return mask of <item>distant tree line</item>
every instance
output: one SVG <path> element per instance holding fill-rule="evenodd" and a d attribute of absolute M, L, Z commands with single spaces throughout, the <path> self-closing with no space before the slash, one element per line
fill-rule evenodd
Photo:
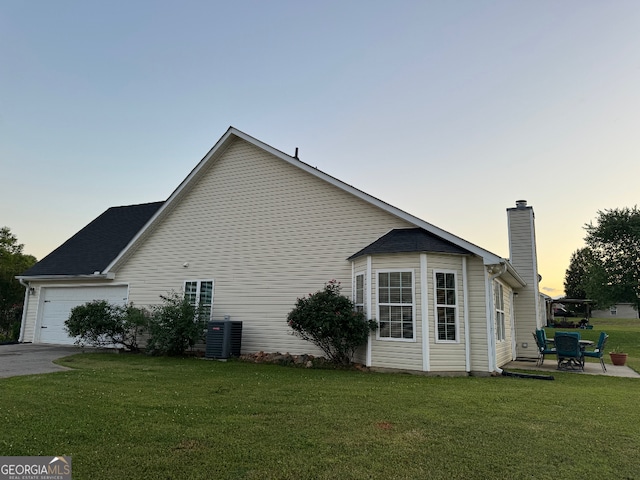
<path fill-rule="evenodd" d="M 30 255 L 25 255 L 23 251 L 24 245 L 18 243 L 17 237 L 12 233 L 8 227 L 1 227 L 0 232 L 0 342 L 13 341 L 17 340 L 19 335 L 22 313 L 25 291 L 25 287 L 14 277 L 25 271 L 36 263 L 36 258 Z"/>
<path fill-rule="evenodd" d="M 596 221 L 585 225 L 586 235 L 585 240 L 586 246 L 577 250 L 572 254 L 569 267 L 566 272 L 564 283 L 566 298 L 593 299 L 596 307 L 606 308 L 617 303 L 633 303 L 637 311 L 640 306 L 640 210 L 636 207 L 599 211 Z"/>

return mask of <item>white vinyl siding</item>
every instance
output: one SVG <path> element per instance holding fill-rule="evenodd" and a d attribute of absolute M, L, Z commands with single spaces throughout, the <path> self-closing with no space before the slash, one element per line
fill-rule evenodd
<path fill-rule="evenodd" d="M 468 296 L 469 308 L 469 325 L 470 351 L 470 368 L 472 372 L 477 371 L 486 372 L 488 369 L 488 343 L 486 313 L 487 315 L 485 280 L 487 276 L 487 272 L 485 267 L 481 258 L 475 257 L 470 257 L 467 262 L 467 275 L 469 292 Z"/>
<path fill-rule="evenodd" d="M 259 351 L 321 354 L 314 346 L 290 334 L 285 320 L 298 298 L 322 289 L 327 281 L 335 279 L 341 283 L 344 295 L 352 298 L 352 265 L 347 258 L 394 228 L 408 228 L 410 224 L 238 138 L 202 171 L 202 176 L 181 193 L 182 197 L 170 211 L 166 211 L 151 233 L 136 248 L 116 273 L 116 279 L 127 279 L 131 286 L 130 299 L 137 305 L 159 304 L 159 295 L 182 289 L 184 279 L 215 278 L 214 320 L 223 320 L 227 314 L 232 321 L 243 321 L 242 353 Z"/>

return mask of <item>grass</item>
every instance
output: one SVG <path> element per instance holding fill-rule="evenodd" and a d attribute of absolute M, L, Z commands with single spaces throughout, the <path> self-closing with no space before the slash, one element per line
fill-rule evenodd
<path fill-rule="evenodd" d="M 640 434 L 636 399 L 640 397 L 640 380 L 558 373 L 554 382 L 503 377 L 468 377 L 446 378 L 336 370 L 322 370 L 191 359 L 152 358 L 146 356 L 84 353 L 60 361 L 73 371 L 0 379 L 0 455 L 72 455 L 74 479 L 414 479 L 481 479 L 549 478 L 582 479 L 596 474 L 600 478 L 640 478 Z"/>

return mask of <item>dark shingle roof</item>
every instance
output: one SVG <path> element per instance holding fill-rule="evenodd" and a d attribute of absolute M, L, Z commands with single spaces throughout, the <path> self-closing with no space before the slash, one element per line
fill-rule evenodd
<path fill-rule="evenodd" d="M 79 275 L 90 275 L 97 271 L 102 271 L 111 263 L 162 205 L 163 201 L 136 205 L 113 207 L 107 210 L 46 257 L 20 276 Z"/>
<path fill-rule="evenodd" d="M 348 258 L 348 261 L 364 255 L 417 252 L 433 252 L 455 254 L 470 254 L 471 252 L 431 233 L 421 228 L 410 228 L 406 229 L 395 229 L 391 231 L 355 254 Z"/>

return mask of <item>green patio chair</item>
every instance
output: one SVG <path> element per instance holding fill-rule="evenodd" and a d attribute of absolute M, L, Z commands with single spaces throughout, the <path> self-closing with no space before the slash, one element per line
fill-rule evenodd
<path fill-rule="evenodd" d="M 606 369 L 604 361 L 604 350 L 609 336 L 605 332 L 601 332 L 596 348 L 592 351 L 584 351 L 583 353 L 584 357 L 598 358 L 602 366 L 603 372 L 606 372 Z"/>
<path fill-rule="evenodd" d="M 533 333 L 534 339 L 535 339 L 538 351 L 538 358 L 536 363 L 537 367 L 543 365 L 544 361 L 545 355 L 552 355 L 556 353 L 555 348 L 551 348 L 547 345 L 546 336 L 544 330 L 538 329 Z"/>
<path fill-rule="evenodd" d="M 558 369 L 568 369 L 568 368 L 584 370 L 584 357 L 582 349 L 580 347 L 580 333 L 556 332 L 554 339 L 556 353 L 558 360 Z"/>
<path fill-rule="evenodd" d="M 547 338 L 545 329 L 543 328 L 539 329 L 536 329 L 536 333 L 541 335 L 544 345 L 548 347 L 553 344 L 553 342 Z"/>

